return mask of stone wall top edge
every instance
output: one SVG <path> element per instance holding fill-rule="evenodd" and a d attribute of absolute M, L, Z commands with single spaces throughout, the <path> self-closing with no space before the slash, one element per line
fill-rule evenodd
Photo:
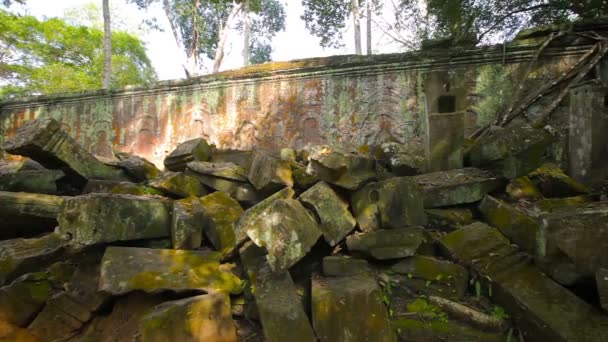
<path fill-rule="evenodd" d="M 218 88 L 230 84 L 245 85 L 261 81 L 276 80 L 317 78 L 323 76 L 353 76 L 388 73 L 406 70 L 433 70 L 493 63 L 501 61 L 508 63 L 518 63 L 531 59 L 538 48 L 538 44 L 508 46 L 505 53 L 503 45 L 488 46 L 469 50 L 458 49 L 431 53 L 423 51 L 368 56 L 350 55 L 303 59 L 286 62 L 274 62 L 238 69 L 224 71 L 216 74 L 206 75 L 190 79 L 171 80 L 156 82 L 150 85 L 139 85 L 110 90 L 98 90 L 33 96 L 0 101 L 0 112 L 4 109 L 88 100 L 131 96 L 144 94 L 155 95 L 181 90 Z M 566 56 L 577 56 L 589 49 L 589 45 L 547 48 L 541 57 L 545 59 Z"/>

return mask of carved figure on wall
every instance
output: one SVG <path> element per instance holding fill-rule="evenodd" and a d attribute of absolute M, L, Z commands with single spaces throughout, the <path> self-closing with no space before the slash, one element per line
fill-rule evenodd
<path fill-rule="evenodd" d="M 255 124 L 249 121 L 245 121 L 237 130 L 235 134 L 234 148 L 241 150 L 249 150 L 256 146 L 258 142 L 257 133 L 257 128 Z"/>

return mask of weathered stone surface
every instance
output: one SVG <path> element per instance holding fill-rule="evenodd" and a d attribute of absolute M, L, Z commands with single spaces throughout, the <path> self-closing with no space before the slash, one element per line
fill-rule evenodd
<path fill-rule="evenodd" d="M 255 189 L 249 184 L 246 176 L 246 172 L 243 168 L 232 163 L 224 163 L 192 162 L 187 165 L 186 174 L 194 177 L 200 181 L 203 184 L 217 191 L 223 191 L 236 198 L 239 191 L 243 188 L 251 187 L 251 189 L 247 191 L 249 192 L 255 193 Z"/>
<path fill-rule="evenodd" d="M 563 198 L 550 198 L 544 199 L 537 201 L 532 204 L 533 208 L 530 212 L 535 213 L 552 212 L 561 208 L 579 204 L 590 203 L 596 201 L 596 197 L 592 195 L 586 195 L 584 196 L 579 196 Z"/>
<path fill-rule="evenodd" d="M 420 319 L 412 318 L 399 318 L 393 321 L 393 326 L 396 331 L 400 341 L 415 341 L 426 342 L 455 341 L 480 342 L 504 342 L 507 338 L 504 334 L 487 332 L 473 328 L 454 320 L 448 320 L 440 321 L 438 320 L 430 321 L 424 318 Z"/>
<path fill-rule="evenodd" d="M 230 299 L 228 295 L 223 293 L 214 293 L 163 303 L 153 308 L 141 321 L 141 342 L 190 341 L 194 342 L 201 341 L 237 342 L 236 328 L 231 315 Z"/>
<path fill-rule="evenodd" d="M 0 320 L 0 342 L 37 342 L 38 340 L 36 337 L 26 330 L 18 327 L 7 322 Z"/>
<path fill-rule="evenodd" d="M 338 147 L 326 145 L 322 145 L 313 147 L 308 157 L 309 161 L 307 172 L 331 184 L 351 190 L 355 190 L 368 181 L 376 177 L 376 166 L 375 160 L 357 152 L 346 150 Z"/>
<path fill-rule="evenodd" d="M 462 226 L 470 224 L 474 221 L 474 214 L 472 210 L 467 208 L 446 208 L 444 209 L 426 209 L 425 211 L 427 215 L 429 224 L 435 228 L 439 228 L 443 230 L 453 230 Z"/>
<path fill-rule="evenodd" d="M 396 341 L 396 337 L 391 327 L 387 310 L 382 300 L 382 293 L 373 276 L 369 275 L 358 275 L 345 277 L 314 277 L 312 281 L 312 321 L 318 339 L 323 342 L 344 341 Z"/>
<path fill-rule="evenodd" d="M 39 311 L 50 296 L 52 291 L 52 285 L 45 273 L 40 272 L 27 274 L 17 279 L 10 284 L 0 288 L 0 321 L 4 321 L 8 323 L 22 327 L 26 326 Z"/>
<path fill-rule="evenodd" d="M 380 163 L 386 167 L 391 173 L 397 176 L 410 176 L 422 173 L 426 170 L 426 164 L 425 153 L 423 144 L 414 141 L 407 144 L 401 144 L 393 142 L 383 143 L 379 151 L 379 155 L 376 155 Z"/>
<path fill-rule="evenodd" d="M 66 175 L 60 170 L 49 170 L 43 169 L 41 170 L 27 170 L 15 172 L 0 172 L 0 191 L 25 192 L 54 195 L 59 193 L 57 181 Z"/>
<path fill-rule="evenodd" d="M 368 272 L 371 270 L 367 261 L 363 259 L 354 258 L 347 256 L 328 256 L 323 259 L 322 264 L 323 274 L 326 276 L 348 276 L 355 275 Z"/>
<path fill-rule="evenodd" d="M 470 148 L 469 153 L 469 157 L 473 166 L 482 166 L 491 168 L 504 177 L 512 179 L 525 175 L 542 165 L 543 161 L 543 156 L 548 146 L 554 141 L 555 137 L 548 128 L 536 129 L 527 124 L 513 124 L 507 127 L 495 127 L 490 134 L 486 135 Z"/>
<path fill-rule="evenodd" d="M 427 208 L 433 208 L 454 205 L 473 203 L 481 200 L 486 194 L 504 187 L 505 180 L 491 172 L 474 168 L 464 168 L 445 171 L 443 171 L 414 176 L 415 181 L 423 189 L 424 199 L 424 206 Z"/>
<path fill-rule="evenodd" d="M 57 223 L 57 217 L 64 199 L 63 197 L 48 195 L 24 193 L 20 192 L 16 193 L 0 191 L 0 217 L 2 217 L 2 227 L 0 230 L 0 236 L 10 237 L 21 236 L 33 233 L 48 231 L 55 227 Z"/>
<path fill-rule="evenodd" d="M 54 260 L 61 252 L 65 243 L 57 234 L 53 233 L 37 238 L 8 240 L 0 241 L 0 286 L 26 273 L 39 270 L 46 265 L 51 264 Z"/>
<path fill-rule="evenodd" d="M 175 249 L 195 249 L 200 247 L 203 239 L 203 226 L 202 222 L 203 218 L 203 211 L 198 198 L 193 197 L 186 199 L 173 201 L 172 217 L 171 222 L 171 237 L 172 247 Z"/>
<path fill-rule="evenodd" d="M 311 208 L 315 213 L 317 218 L 320 220 L 319 227 L 326 241 L 333 247 L 346 237 L 355 227 L 356 221 L 348 209 L 349 203 L 342 198 L 325 182 L 320 182 L 302 194 L 299 198 L 300 201 Z"/>
<path fill-rule="evenodd" d="M 409 228 L 391 229 L 385 229 L 364 233 L 351 235 L 347 237 L 346 242 L 349 252 L 354 253 L 359 253 L 379 260 L 403 258 L 414 255 L 422 244 L 427 240 L 424 233 L 424 229 L 420 227 L 407 227 Z"/>
<path fill-rule="evenodd" d="M 60 123 L 51 118 L 41 118 L 30 122 L 20 127 L 14 136 L 3 144 L 3 149 L 10 153 L 29 157 L 50 169 L 62 169 L 70 175 L 77 175 L 85 179 L 129 180 L 124 171 L 104 164 L 83 148 L 62 129 Z"/>
<path fill-rule="evenodd" d="M 508 203 L 497 198 L 487 195 L 479 205 L 479 209 L 483 216 L 486 222 L 495 227 L 514 243 L 521 247 L 521 249 L 534 256 L 538 252 L 537 241 L 537 236 L 540 232 L 540 222 Z"/>
<path fill-rule="evenodd" d="M 463 162 L 464 124 L 464 112 L 453 112 L 451 113 L 430 113 L 427 117 L 426 148 L 425 148 L 427 163 L 427 169 L 429 172 L 454 169 L 463 168 Z"/>
<path fill-rule="evenodd" d="M 264 254 L 264 250 L 251 243 L 247 243 L 240 250 L 240 255 L 253 289 L 253 293 L 266 340 L 267 342 L 302 341 L 313 341 L 317 340 L 296 291 L 295 286 L 289 272 L 278 273 L 273 272 Z"/>
<path fill-rule="evenodd" d="M 174 172 L 168 171 L 162 173 L 148 183 L 153 188 L 158 190 L 168 195 L 183 198 L 194 196 L 200 197 L 206 195 L 207 192 L 202 184 L 196 178 L 187 175 L 181 172 Z"/>
<path fill-rule="evenodd" d="M 234 230 L 234 224 L 243 213 L 243 209 L 238 202 L 225 192 L 218 191 L 199 199 L 203 214 L 203 231 L 205 235 L 217 251 L 219 251 L 224 255 L 232 251 L 236 246 L 236 238 Z"/>
<path fill-rule="evenodd" d="M 188 163 L 195 161 L 201 161 L 205 162 L 209 160 L 211 152 L 211 148 L 204 138 L 196 138 L 185 141 L 178 145 L 164 160 L 164 165 L 167 170 L 174 171 L 184 171 Z"/>
<path fill-rule="evenodd" d="M 596 273 L 595 278 L 599 296 L 600 304 L 603 309 L 608 312 L 608 268 L 600 268 Z"/>
<path fill-rule="evenodd" d="M 252 151 L 250 150 L 218 149 L 213 149 L 212 153 L 209 161 L 213 163 L 228 163 L 226 162 L 234 163 L 248 172 L 251 166 L 252 160 Z"/>
<path fill-rule="evenodd" d="M 364 231 L 371 231 L 383 228 L 385 229 L 402 228 L 409 226 L 422 225 L 426 224 L 427 220 L 422 201 L 422 194 L 420 189 L 412 177 L 399 177 L 380 182 L 372 183 L 368 184 L 354 194 L 351 199 L 351 204 L 359 226 Z"/>
<path fill-rule="evenodd" d="M 441 238 L 440 245 L 455 259 L 479 272 L 483 279 L 491 279 L 493 301 L 506 309 L 522 331 L 526 339 L 537 341 L 598 341 L 598 337 L 605 336 L 605 332 L 608 327 L 608 318 L 604 317 L 595 309 L 547 277 L 535 267 L 496 229 L 481 223 L 474 223 Z"/>
<path fill-rule="evenodd" d="M 268 252 L 267 259 L 272 270 L 276 272 L 284 272 L 299 260 L 305 256 L 321 235 L 318 225 L 301 203 L 298 201 L 290 199 L 278 199 L 273 202 L 255 218 L 255 223 L 247 227 L 246 233 L 257 246 L 265 247 Z"/>
<path fill-rule="evenodd" d="M 559 252 L 564 253 L 574 264 L 580 273 L 592 277 L 598 268 L 608 268 L 608 202 L 596 202 L 592 203 L 569 206 L 541 216 L 542 223 L 539 235 L 539 257 L 550 258 Z"/>
<path fill-rule="evenodd" d="M 248 174 L 248 179 L 258 191 L 269 193 L 275 192 L 280 189 L 286 187 L 293 187 L 294 183 L 292 173 L 290 160 L 282 160 L 279 156 L 272 155 L 268 152 L 259 149 L 254 151 L 252 164 Z"/>
<path fill-rule="evenodd" d="M 506 187 L 506 192 L 512 199 L 517 200 L 535 200 L 542 199 L 543 195 L 533 182 L 532 182 L 528 176 L 524 176 L 511 180 Z"/>
<path fill-rule="evenodd" d="M 71 244 L 78 245 L 91 245 L 105 242 L 150 239 L 170 236 L 171 213 L 171 202 L 154 198 L 126 195 L 100 194 L 90 194 L 66 199 L 58 217 L 60 233 L 71 235 Z"/>
<path fill-rule="evenodd" d="M 242 291 L 240 279 L 231 272 L 229 265 L 220 265 L 221 254 L 213 252 L 203 252 L 122 247 L 108 247 L 102 259 L 101 273 L 99 285 L 100 290 L 116 295 L 124 294 L 131 291 L 140 290 L 151 293 L 166 290 L 176 291 L 193 290 L 203 290 L 207 292 L 220 291 L 237 294 Z"/>
<path fill-rule="evenodd" d="M 142 184 L 138 184 L 130 182 L 99 180 L 91 179 L 93 180 L 88 180 L 82 191 L 82 194 L 98 193 L 121 194 L 139 196 L 157 196 L 164 195 L 160 191 Z"/>
<path fill-rule="evenodd" d="M 245 211 L 234 224 L 234 228 L 236 245 L 240 246 L 248 237 L 246 232 L 251 229 L 254 229 L 262 212 L 278 199 L 292 199 L 295 193 L 292 188 L 285 188 L 268 197 Z"/>
<path fill-rule="evenodd" d="M 545 197 L 568 197 L 590 193 L 590 189 L 567 175 L 555 164 L 551 163 L 548 163 L 543 165 L 529 174 L 529 177 L 533 183 L 537 186 Z"/>
<path fill-rule="evenodd" d="M 120 161 L 116 164 L 123 169 L 132 177 L 139 182 L 150 180 L 156 178 L 160 174 L 160 170 L 151 162 L 141 157 L 122 152 L 115 154 Z"/>
<path fill-rule="evenodd" d="M 467 269 L 457 264 L 448 261 L 426 256 L 413 256 L 400 261 L 390 267 L 389 271 L 393 273 L 390 277 L 392 288 L 404 286 L 414 291 L 428 295 L 435 295 L 448 298 L 461 299 L 465 294 L 467 290 L 469 275 Z"/>
<path fill-rule="evenodd" d="M 313 175 L 307 174 L 307 167 L 297 162 L 291 162 L 292 175 L 294 183 L 294 187 L 305 190 L 309 188 L 318 182 L 319 182 L 319 178 Z"/>

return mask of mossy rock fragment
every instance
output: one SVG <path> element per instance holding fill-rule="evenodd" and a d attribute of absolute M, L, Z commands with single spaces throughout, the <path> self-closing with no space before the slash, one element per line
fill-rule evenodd
<path fill-rule="evenodd" d="M 243 209 L 237 201 L 225 192 L 218 191 L 204 197 L 200 198 L 199 202 L 201 207 L 203 220 L 203 232 L 215 249 L 225 255 L 230 253 L 237 245 L 236 237 L 234 229 L 234 225 L 243 213 Z"/>

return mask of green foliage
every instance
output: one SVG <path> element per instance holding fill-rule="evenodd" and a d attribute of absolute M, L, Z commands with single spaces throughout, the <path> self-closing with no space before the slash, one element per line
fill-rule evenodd
<path fill-rule="evenodd" d="M 511 104 L 513 96 L 513 91 L 511 70 L 507 67 L 500 65 L 490 65 L 482 68 L 477 79 L 475 92 L 480 98 L 474 109 L 477 114 L 477 124 L 483 126 L 494 121 L 499 113 L 507 109 L 507 106 Z"/>
<path fill-rule="evenodd" d="M 495 306 L 492 313 L 492 316 L 499 320 L 503 320 L 509 318 L 509 316 L 503 308 L 499 306 Z"/>
<path fill-rule="evenodd" d="M 70 25 L 61 19 L 55 18 L 41 21 L 32 16 L 17 16 L 0 9 L 0 97 L 86 90 L 101 88 L 101 77 L 103 69 L 103 31 L 87 27 Z M 115 31 L 112 35 L 113 54 L 112 59 L 113 69 L 111 87 L 145 83 L 155 80 L 156 76 L 148 58 L 143 43 L 136 37 L 122 31 Z"/>
<path fill-rule="evenodd" d="M 304 13 L 301 18 L 305 21 L 305 24 L 310 33 L 321 38 L 321 47 L 339 47 L 343 46 L 342 40 L 343 38 L 342 32 L 345 27 L 348 16 L 351 10 L 350 0 L 338 0 L 334 1 L 316 0 L 302 0 L 302 4 L 305 9 Z"/>
<path fill-rule="evenodd" d="M 417 298 L 412 302 L 407 305 L 407 312 L 417 313 L 423 319 L 437 320 L 437 321 L 446 323 L 448 322 L 448 318 L 447 314 L 438 307 L 430 303 L 422 298 Z"/>

